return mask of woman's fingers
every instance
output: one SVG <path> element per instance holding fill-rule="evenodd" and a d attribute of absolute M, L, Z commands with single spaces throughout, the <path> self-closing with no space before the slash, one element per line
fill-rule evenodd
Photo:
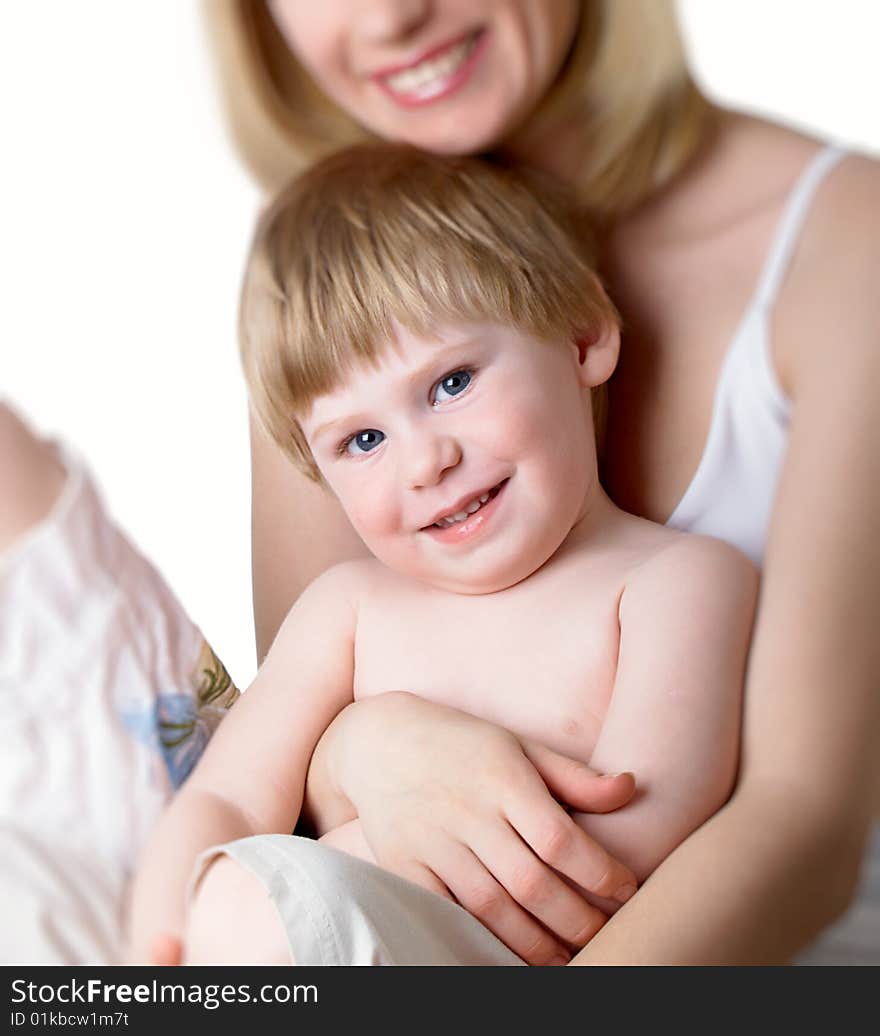
<path fill-rule="evenodd" d="M 584 945 L 606 917 L 583 892 L 622 903 L 636 887 L 635 875 L 596 844 L 570 817 L 559 801 L 580 812 L 605 812 L 622 806 L 633 794 L 633 776 L 600 777 L 584 765 L 477 718 L 403 692 L 372 697 L 354 706 L 341 733 L 344 750 L 328 754 L 335 762 L 334 778 L 357 812 L 368 844 L 378 864 L 435 891 L 432 874 L 473 914 L 524 960 L 547 963 L 569 946 Z"/>
<path fill-rule="evenodd" d="M 428 866 L 413 860 L 408 860 L 393 869 L 399 876 L 446 899 L 454 900 L 454 896 L 450 892 L 446 885 L 440 879 Z"/>
<path fill-rule="evenodd" d="M 481 861 L 515 902 L 566 946 L 581 949 L 607 921 L 606 914 L 585 899 L 581 893 L 563 880 L 550 866 L 540 860 L 514 829 L 505 824 L 492 831 L 493 837 L 486 839 L 476 850 Z"/>
<path fill-rule="evenodd" d="M 636 890 L 637 881 L 633 872 L 587 835 L 557 803 L 536 797 L 517 795 L 511 797 L 506 810 L 507 818 L 514 829 L 540 859 L 584 889 L 596 895 L 622 903 L 627 901 Z"/>
<path fill-rule="evenodd" d="M 154 966 L 180 966 L 182 959 L 182 942 L 178 937 L 168 934 L 156 936 L 151 945 L 149 963 Z"/>
<path fill-rule="evenodd" d="M 623 773 L 612 775 L 600 774 L 587 765 L 563 755 L 537 742 L 523 739 L 521 743 L 523 751 L 553 795 L 568 806 L 580 812 L 603 813 L 610 812 L 626 804 L 631 798 L 635 790 L 635 779 L 632 773 Z"/>
<path fill-rule="evenodd" d="M 510 949 L 530 965 L 565 965 L 570 958 L 570 952 L 564 944 L 538 922 L 535 917 L 522 908 L 486 868 L 475 854 L 463 844 L 450 841 L 445 844 L 442 853 L 438 854 L 438 873 L 459 904 L 494 934 Z"/>

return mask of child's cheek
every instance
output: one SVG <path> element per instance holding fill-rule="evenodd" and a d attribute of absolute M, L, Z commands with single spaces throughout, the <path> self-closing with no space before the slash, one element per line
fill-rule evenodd
<path fill-rule="evenodd" d="M 488 452 L 500 459 L 516 461 L 534 445 L 537 429 L 546 428 L 546 415 L 537 412 L 529 396 L 525 395 L 519 398 L 510 399 L 505 405 L 494 409 L 492 415 L 482 417 L 479 426 L 479 440 Z"/>
<path fill-rule="evenodd" d="M 393 494 L 386 494 L 372 489 L 358 494 L 347 514 L 356 530 L 369 546 L 372 541 L 380 542 L 387 537 L 393 535 L 401 529 L 401 515 L 399 506 Z"/>

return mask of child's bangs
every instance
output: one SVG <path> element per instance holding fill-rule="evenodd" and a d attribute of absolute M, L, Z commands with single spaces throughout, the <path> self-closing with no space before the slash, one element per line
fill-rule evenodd
<path fill-rule="evenodd" d="M 378 365 L 395 340 L 397 325 L 426 338 L 446 326 L 464 323 L 492 323 L 515 327 L 541 340 L 565 341 L 614 319 L 614 312 L 593 273 L 591 244 L 580 212 L 566 191 L 537 174 L 473 159 L 423 155 L 409 148 L 377 145 L 344 152 L 325 161 L 291 184 L 263 215 L 255 238 L 240 311 L 243 360 L 256 414 L 276 441 L 314 474 L 314 467 L 296 423 L 318 397 L 342 387 L 354 370 Z"/>
<path fill-rule="evenodd" d="M 524 221 L 522 211 L 510 211 L 490 192 L 491 182 L 465 187 L 447 173 L 447 183 L 400 185 L 376 198 L 364 191 L 358 205 L 338 203 L 332 219 L 326 213 L 318 237 L 306 246 L 316 260 L 298 272 L 297 283 L 287 282 L 285 295 L 300 304 L 289 306 L 288 353 L 301 369 L 293 374 L 310 397 L 335 389 L 356 366 L 376 364 L 393 338 L 395 323 L 425 337 L 448 323 L 489 322 L 513 326 L 541 338 L 568 337 L 575 329 L 592 327 L 605 316 L 597 310 L 592 271 L 573 232 L 562 234 L 529 194 L 533 218 Z"/>

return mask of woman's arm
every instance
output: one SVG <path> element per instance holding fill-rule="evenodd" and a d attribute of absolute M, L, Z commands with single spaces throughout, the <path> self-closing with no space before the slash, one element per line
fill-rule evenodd
<path fill-rule="evenodd" d="M 341 507 L 331 493 L 305 477 L 263 432 L 252 417 L 250 427 L 252 463 L 252 562 L 254 610 L 258 663 L 263 661 L 281 624 L 295 601 L 312 580 L 336 563 L 370 556 L 348 521 Z"/>
<path fill-rule="evenodd" d="M 732 801 L 674 852 L 574 961 L 579 963 L 767 963 L 787 961 L 845 909 L 852 895 L 880 783 L 880 693 L 880 331 L 880 174 L 870 163 L 854 162 L 836 181 L 833 202 L 805 241 L 793 276 L 802 287 L 777 314 L 777 338 L 792 345 L 792 361 L 782 367 L 793 403 L 789 448 L 770 530 L 758 615 L 747 676 L 740 780 Z"/>

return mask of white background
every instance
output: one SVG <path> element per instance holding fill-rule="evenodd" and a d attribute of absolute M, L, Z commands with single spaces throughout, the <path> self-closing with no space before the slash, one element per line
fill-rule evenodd
<path fill-rule="evenodd" d="M 246 684 L 254 673 L 249 557 L 249 479 L 245 399 L 234 339 L 239 272 L 259 197 L 226 145 L 206 54 L 196 0 L 42 0 L 38 3 L 0 0 L 0 128 L 4 155 L 0 215 L 0 390 L 46 434 L 63 435 L 88 457 L 113 511 L 143 549 L 155 560 L 240 684 Z M 865 0 L 681 0 L 680 7 L 693 64 L 702 85 L 712 96 L 878 153 L 880 148 L 880 64 L 875 59 L 880 30 L 880 2 Z"/>

